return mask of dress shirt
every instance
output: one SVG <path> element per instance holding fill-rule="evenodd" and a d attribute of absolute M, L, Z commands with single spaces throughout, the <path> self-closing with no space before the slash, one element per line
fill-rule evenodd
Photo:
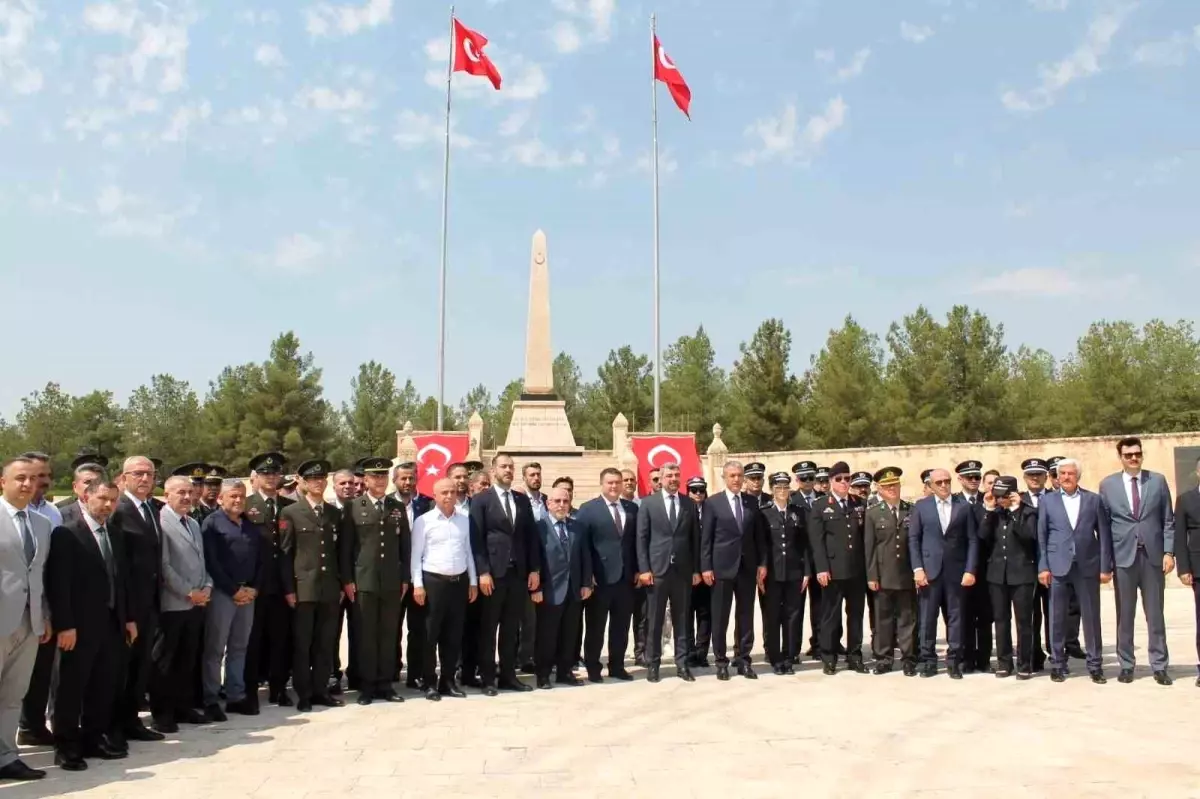
<path fill-rule="evenodd" d="M 137 510 L 139 516 L 144 520 L 143 505 L 147 508 L 153 521 L 152 525 L 157 536 L 161 534 L 160 524 L 154 507 L 149 498 L 145 500 L 140 500 L 130 492 L 126 490 L 125 496 L 129 498 Z"/>
<path fill-rule="evenodd" d="M 61 511 L 53 504 L 49 502 L 43 497 L 40 503 L 30 502 L 26 509 L 39 514 L 50 520 L 53 527 L 61 526 L 63 522 Z"/>
<path fill-rule="evenodd" d="M 1029 496 L 1032 504 L 1036 508 L 1038 508 L 1041 497 L 1045 494 L 1045 490 L 1038 492 L 1030 492 Z"/>
<path fill-rule="evenodd" d="M 1141 496 L 1142 490 L 1141 478 L 1142 470 L 1139 470 L 1136 474 L 1132 475 L 1126 472 L 1122 472 L 1122 481 L 1125 495 L 1127 500 L 1128 506 L 1132 513 L 1133 505 L 1132 483 L 1135 478 L 1139 483 L 1139 504 L 1145 498 Z M 33 507 L 31 503 L 30 508 Z"/>
<path fill-rule="evenodd" d="M 739 506 L 741 494 L 735 494 L 727 490 L 724 493 L 730 506 L 731 512 L 736 520 L 742 515 L 743 509 Z"/>
<path fill-rule="evenodd" d="M 540 499 L 539 492 L 529 492 L 527 495 L 530 500 L 535 521 L 547 515 L 547 510 L 545 505 Z"/>
<path fill-rule="evenodd" d="M 456 501 L 456 513 L 469 514 L 469 496 Z M 410 523 L 410 529 L 412 529 L 412 525 Z M 410 522 L 412 521 L 410 514 Z"/>
<path fill-rule="evenodd" d="M 952 501 L 948 498 L 944 499 L 936 499 L 939 518 L 943 534 L 948 529 L 952 514 Z"/>
<path fill-rule="evenodd" d="M 469 534 L 469 516 L 456 510 L 449 518 L 436 507 L 417 519 L 412 531 L 411 572 L 413 589 L 423 588 L 423 571 L 448 576 L 456 576 L 468 571 L 470 586 L 476 586 L 478 582 L 475 564 L 471 550 Z"/>
<path fill-rule="evenodd" d="M 624 529 L 627 519 L 620 497 L 616 500 L 611 500 L 605 499 L 607 507 L 606 509 L 609 516 L 612 517 L 613 506 L 615 505 L 619 517 L 622 530 Z"/>
<path fill-rule="evenodd" d="M 1070 523 L 1072 528 L 1076 527 L 1079 515 L 1081 502 L 1081 495 L 1078 490 L 1073 494 L 1069 494 L 1065 491 L 1061 492 L 1064 506 Z"/>

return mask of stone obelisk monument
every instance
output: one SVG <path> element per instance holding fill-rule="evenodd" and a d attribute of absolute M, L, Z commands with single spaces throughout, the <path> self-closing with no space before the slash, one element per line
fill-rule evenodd
<path fill-rule="evenodd" d="M 507 452 L 544 455 L 565 455 L 582 454 L 584 448 L 576 446 L 565 410 L 565 403 L 554 393 L 550 331 L 550 309 L 549 274 L 545 232 L 539 230 L 533 235 L 530 269 L 530 285 L 525 364 L 524 389 L 520 399 L 514 403 L 512 417 L 503 449 Z"/>

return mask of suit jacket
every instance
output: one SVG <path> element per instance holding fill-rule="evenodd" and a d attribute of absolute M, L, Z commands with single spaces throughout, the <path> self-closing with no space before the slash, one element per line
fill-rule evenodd
<path fill-rule="evenodd" d="M 722 491 L 705 499 L 701 516 L 700 572 L 713 571 L 718 579 L 733 579 L 742 568 L 753 572 L 758 566 L 766 567 L 768 549 L 765 521 L 760 511 L 758 498 L 744 493 L 737 494 L 736 500 L 741 506 L 741 524 L 736 520 L 728 494 Z"/>
<path fill-rule="evenodd" d="M 32 562 L 26 564 L 23 540 L 15 522 L 4 507 L 0 507 L 0 637 L 6 638 L 20 628 L 26 606 L 29 607 L 31 629 L 34 634 L 40 636 L 44 628 L 44 621 L 48 613 L 48 603 L 45 593 L 45 571 L 51 548 L 51 523 L 45 516 L 26 510 L 27 525 L 35 544 L 35 554 Z"/>
<path fill-rule="evenodd" d="M 908 542 L 912 569 L 923 569 L 930 580 L 938 579 L 945 570 L 949 578 L 958 583 L 964 573 L 977 574 L 979 549 L 976 527 L 976 516 L 972 505 L 959 495 L 952 496 L 950 521 L 945 532 L 942 531 L 935 494 L 916 501 L 911 516 Z"/>
<path fill-rule="evenodd" d="M 575 517 L 575 524 L 590 551 L 591 572 L 589 585 L 612 585 L 622 581 L 632 583 L 638 571 L 637 556 L 637 519 L 639 508 L 633 501 L 617 499 L 624 514 L 625 521 L 622 530 L 618 532 L 606 499 L 601 496 L 585 502 Z"/>
<path fill-rule="evenodd" d="M 1025 498 L 1016 510 L 1001 508 L 985 511 L 983 521 L 979 528 L 979 537 L 982 544 L 988 548 L 988 554 L 981 569 L 989 583 L 1012 586 L 1034 584 L 1037 578 L 1038 550 L 1037 526 L 1038 510 Z"/>
<path fill-rule="evenodd" d="M 344 585 L 354 583 L 358 592 L 388 592 L 398 594 L 410 578 L 408 562 L 411 556 L 411 531 L 405 505 L 395 494 L 385 495 L 382 515 L 377 511 L 374 499 L 367 493 L 348 502 L 342 510 L 338 540 L 339 581 Z"/>
<path fill-rule="evenodd" d="M 70 521 L 82 518 L 82 506 L 78 500 L 72 500 L 71 502 L 60 506 L 60 509 L 64 524 Z"/>
<path fill-rule="evenodd" d="M 854 497 L 848 496 L 845 501 L 846 505 L 844 511 L 833 495 L 818 498 L 811 509 L 808 521 L 808 532 L 816 573 L 828 572 L 833 580 L 865 580 L 866 566 L 863 533 L 865 506 Z"/>
<path fill-rule="evenodd" d="M 637 515 L 637 552 L 639 573 L 652 572 L 655 578 L 666 575 L 672 568 L 688 577 L 699 573 L 700 527 L 695 503 L 683 493 L 676 494 L 677 508 L 675 524 L 670 524 L 665 491 L 658 491 L 644 497 Z"/>
<path fill-rule="evenodd" d="M 126 570 L 130 562 L 125 552 L 125 539 L 123 534 L 111 524 L 107 525 L 114 563 L 114 609 L 108 609 L 109 577 L 101 549 L 82 514 L 52 532 L 50 557 L 47 567 L 48 594 L 53 626 L 56 631 L 73 630 L 84 640 L 112 626 L 114 613 L 119 624 L 133 620 L 129 605 L 129 576 Z"/>
<path fill-rule="evenodd" d="M 159 530 L 147 524 L 139 508 L 129 497 L 128 493 L 123 493 L 110 519 L 109 526 L 118 528 L 120 537 L 124 539 L 124 552 L 129 592 L 127 609 L 131 619 L 136 620 L 147 618 L 158 612 L 161 582 L 162 545 Z M 155 520 L 161 525 L 158 513 L 164 505 L 161 501 L 151 497 L 148 501 Z"/>
<path fill-rule="evenodd" d="M 512 503 L 513 522 L 509 521 L 501 498 L 493 487 L 474 496 L 471 500 L 469 514 L 473 524 L 471 545 L 478 576 L 490 575 L 495 579 L 502 579 L 507 573 L 511 563 L 523 580 L 530 573 L 540 571 L 540 549 L 531 505 L 528 497 L 520 492 L 509 490 Z"/>
<path fill-rule="evenodd" d="M 879 583 L 882 590 L 915 590 L 915 586 L 909 551 L 909 535 L 911 504 L 902 500 L 898 504 L 897 512 L 899 523 L 886 503 L 880 502 L 867 508 L 864 524 L 864 545 L 868 581 Z"/>
<path fill-rule="evenodd" d="M 1108 517 L 1112 537 L 1114 562 L 1116 567 L 1126 568 L 1132 565 L 1135 559 L 1139 535 L 1143 541 L 1147 556 L 1157 563 L 1162 561 L 1164 553 L 1174 553 L 1175 541 L 1175 522 L 1169 486 L 1161 474 L 1144 470 L 1139 473 L 1139 514 L 1135 517 L 1126 494 L 1131 479 L 1122 471 L 1101 480 L 1099 491 L 1105 513 Z"/>
<path fill-rule="evenodd" d="M 1194 574 L 1196 568 L 1200 563 L 1200 488 L 1189 490 L 1180 494 L 1177 500 L 1175 514 L 1177 535 L 1175 545 L 1175 553 L 1177 561 L 1177 571 L 1179 575 Z"/>
<path fill-rule="evenodd" d="M 189 598 L 190 592 L 212 587 L 213 583 L 206 569 L 203 540 L 199 523 L 190 516 L 183 520 L 167 507 L 159 515 L 163 530 L 161 573 L 164 579 L 160 594 L 160 607 L 162 612 L 187 611 L 194 607 Z"/>
<path fill-rule="evenodd" d="M 295 501 L 276 495 L 276 512 L 272 515 L 266 500 L 257 491 L 247 496 L 243 518 L 254 525 L 259 534 L 259 545 L 258 592 L 262 595 L 283 595 L 282 587 L 286 578 L 290 581 L 291 570 L 288 559 L 284 557 L 278 527 L 278 518 L 284 509 Z"/>
<path fill-rule="evenodd" d="M 1038 531 L 1039 571 L 1049 571 L 1055 576 L 1067 576 L 1073 564 L 1077 564 L 1085 577 L 1098 578 L 1101 573 L 1111 573 L 1113 558 L 1111 529 L 1099 495 L 1080 488 L 1080 507 L 1076 525 L 1072 529 L 1061 491 L 1046 495 L 1039 504 Z"/>
<path fill-rule="evenodd" d="M 538 536 L 540 572 L 540 589 L 543 594 L 543 602 L 557 606 L 570 601 L 581 602 L 580 592 L 583 587 L 590 587 L 592 571 L 591 551 L 583 533 L 575 519 L 566 519 L 568 542 L 564 547 L 555 529 L 555 524 L 551 516 L 545 514 L 535 523 Z"/>
<path fill-rule="evenodd" d="M 800 581 L 810 572 L 808 563 L 810 559 L 807 529 L 807 509 L 790 504 L 782 511 L 772 502 L 761 512 L 766 530 L 765 556 L 769 580 L 777 582 Z"/>
<path fill-rule="evenodd" d="M 340 513 L 336 507 L 327 502 L 322 503 L 319 515 L 307 499 L 302 499 L 282 509 L 279 518 L 279 531 L 285 566 L 282 585 L 284 594 L 295 593 L 297 602 L 337 602 L 341 593 L 341 583 L 339 578 L 338 555 L 335 537 L 340 521 Z"/>

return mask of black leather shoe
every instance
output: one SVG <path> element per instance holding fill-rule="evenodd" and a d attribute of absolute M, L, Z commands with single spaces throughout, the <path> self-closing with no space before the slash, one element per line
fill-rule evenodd
<path fill-rule="evenodd" d="M 178 725 L 173 719 L 165 718 L 152 719 L 151 729 L 164 734 L 173 734 L 179 731 Z"/>
<path fill-rule="evenodd" d="M 677 668 L 677 676 L 682 680 L 686 682 L 695 682 L 695 677 L 687 666 L 685 665 Z"/>
<path fill-rule="evenodd" d="M 532 675 L 536 673 L 536 664 L 532 661 L 527 661 L 520 666 L 520 670 L 522 674 Z"/>
<path fill-rule="evenodd" d="M 422 681 L 415 679 L 407 679 L 404 684 L 406 688 L 411 690 L 424 691 Z"/>
<path fill-rule="evenodd" d="M 517 680 L 504 680 L 497 683 L 497 687 L 501 690 L 513 692 L 527 692 L 533 690 L 532 686 L 526 684 Z"/>
<path fill-rule="evenodd" d="M 720 681 L 728 681 L 730 678 L 730 672 L 727 664 L 720 664 L 717 666 L 716 677 Z"/>
<path fill-rule="evenodd" d="M 917 675 L 917 668 L 916 664 L 912 663 L 903 663 L 903 675 L 906 677 L 912 677 Z"/>
<path fill-rule="evenodd" d="M 364 692 L 360 694 L 356 701 L 359 706 L 369 706 L 372 702 L 372 695 Z"/>
<path fill-rule="evenodd" d="M 1065 682 L 1066 676 L 1061 670 L 1052 668 L 1051 671 L 1051 678 L 1052 682 L 1059 683 Z"/>
<path fill-rule="evenodd" d="M 743 663 L 739 663 L 737 670 L 739 675 L 744 677 L 744 678 L 753 680 L 757 679 L 757 675 L 750 664 Z"/>
<path fill-rule="evenodd" d="M 473 676 L 463 677 L 460 683 L 463 687 L 475 688 L 479 689 L 483 687 L 483 684 L 480 678 Z"/>
<path fill-rule="evenodd" d="M 623 669 L 614 670 L 610 668 L 608 676 L 619 681 L 631 681 L 634 679 L 632 674 L 630 674 L 627 670 Z"/>
<path fill-rule="evenodd" d="M 1009 677 L 1012 675 L 1012 670 L 1005 668 L 1000 668 L 995 671 L 995 677 L 1001 679 Z"/>
<path fill-rule="evenodd" d="M 1071 644 L 1067 644 L 1065 648 L 1066 653 L 1070 658 L 1083 660 L 1086 659 L 1086 654 L 1078 642 Z"/>
<path fill-rule="evenodd" d="M 437 690 L 431 687 L 428 687 L 425 692 L 425 697 L 427 700 L 437 702 L 441 700 L 441 696 Z"/>
<path fill-rule="evenodd" d="M 175 718 L 178 723 L 192 724 L 196 725 L 209 723 L 210 720 L 204 712 L 194 709 L 190 709 L 176 713 Z"/>
<path fill-rule="evenodd" d="M 1119 683 L 1126 684 L 1132 683 L 1134 680 L 1134 670 L 1132 669 L 1122 668 L 1117 678 Z"/>
<path fill-rule="evenodd" d="M 781 663 L 776 663 L 772 665 L 772 673 L 778 676 L 784 675 L 784 665 Z"/>
<path fill-rule="evenodd" d="M 1032 679 L 1035 673 L 1031 671 L 1018 671 L 1015 678 L 1019 681 L 1026 681 Z"/>
<path fill-rule="evenodd" d="M 21 729 L 18 731 L 16 741 L 18 745 L 25 746 L 53 746 L 54 742 L 53 734 L 47 728 L 43 727 L 39 729 Z"/>
<path fill-rule="evenodd" d="M 442 683 L 437 690 L 440 695 L 452 698 L 466 698 L 466 694 L 455 682 L 451 681 Z M 492 696 L 496 695 L 493 688 Z"/>
<path fill-rule="evenodd" d="M 84 747 L 83 756 L 86 758 L 109 760 L 123 759 L 128 757 L 128 752 L 117 749 L 102 741 L 97 742 Z"/>
<path fill-rule="evenodd" d="M 1169 686 L 1173 684 L 1173 680 L 1165 670 L 1159 670 L 1153 672 L 1154 679 L 1157 684 L 1163 686 Z"/>
<path fill-rule="evenodd" d="M 242 715 L 253 716 L 259 715 L 260 711 L 257 703 L 252 701 L 245 697 L 244 699 L 227 703 L 226 708 L 226 713 L 234 713 Z"/>
<path fill-rule="evenodd" d="M 971 674 L 976 672 L 976 666 L 972 663 L 968 662 L 963 664 L 960 670 L 962 674 Z"/>
<path fill-rule="evenodd" d="M 482 695 L 489 697 L 494 697 L 498 695 L 498 691 L 496 687 L 491 685 L 486 685 L 482 687 Z"/>
<path fill-rule="evenodd" d="M 313 705 L 335 708 L 344 706 L 344 702 L 338 698 L 326 695 L 314 696 L 311 701 Z"/>
<path fill-rule="evenodd" d="M 556 677 L 556 683 L 561 685 L 574 686 L 581 686 L 585 682 L 573 674 L 568 673 L 567 675 Z"/>
<path fill-rule="evenodd" d="M 537 688 L 543 690 L 549 690 L 553 687 L 551 682 L 548 677 L 538 677 L 536 681 Z"/>
<path fill-rule="evenodd" d="M 79 753 L 75 752 L 56 751 L 54 759 L 54 764 L 65 771 L 76 772 L 85 770 L 89 767 L 86 762 Z"/>
<path fill-rule="evenodd" d="M 165 739 L 164 735 L 158 732 L 148 729 L 140 723 L 124 728 L 123 732 L 126 739 L 145 742 L 161 741 Z"/>
<path fill-rule="evenodd" d="M 333 696 L 339 696 L 343 693 L 343 689 L 340 680 L 329 683 L 327 690 L 327 694 Z"/>
<path fill-rule="evenodd" d="M 883 675 L 891 672 L 893 668 L 892 664 L 876 663 L 873 670 L 875 675 Z"/>
<path fill-rule="evenodd" d="M 275 704 L 280 707 L 293 707 L 294 703 L 286 689 L 276 697 Z"/>
<path fill-rule="evenodd" d="M 647 670 L 647 681 L 651 683 L 656 683 L 660 682 L 660 672 L 658 666 L 649 666 Z"/>
<path fill-rule="evenodd" d="M 0 780 L 29 781 L 41 780 L 47 773 L 43 770 L 32 768 L 19 759 L 10 763 L 0 769 Z"/>
<path fill-rule="evenodd" d="M 297 699 L 296 706 L 297 711 L 304 713 L 313 711 L 313 703 L 307 699 Z"/>
<path fill-rule="evenodd" d="M 933 664 L 925 664 L 920 671 L 920 678 L 931 678 L 936 676 L 937 672 L 937 667 Z"/>
<path fill-rule="evenodd" d="M 638 667 L 646 667 L 647 665 L 644 654 L 635 653 L 634 660 L 634 665 Z"/>
<path fill-rule="evenodd" d="M 383 692 L 376 697 L 384 701 L 391 703 L 402 703 L 406 700 L 393 690 L 390 689 Z"/>
<path fill-rule="evenodd" d="M 868 669 L 861 660 L 855 660 L 848 662 L 848 669 L 854 672 L 862 674 L 870 673 Z"/>
<path fill-rule="evenodd" d="M 962 667 L 958 664 L 951 664 L 947 666 L 947 673 L 951 679 L 959 680 L 963 678 L 963 674 Z"/>
<path fill-rule="evenodd" d="M 1107 680 L 1101 670 L 1097 670 L 1093 671 L 1089 671 L 1090 678 L 1093 683 L 1102 685 L 1107 683 Z"/>
<path fill-rule="evenodd" d="M 792 663 L 790 660 L 783 663 L 783 674 L 788 675 L 793 675 L 796 673 Z"/>
<path fill-rule="evenodd" d="M 823 664 L 823 674 L 830 676 L 835 675 L 837 670 L 837 666 L 835 661 L 825 661 Z"/>
<path fill-rule="evenodd" d="M 594 683 L 603 683 L 604 679 L 601 672 L 598 668 L 588 670 L 587 681 Z"/>

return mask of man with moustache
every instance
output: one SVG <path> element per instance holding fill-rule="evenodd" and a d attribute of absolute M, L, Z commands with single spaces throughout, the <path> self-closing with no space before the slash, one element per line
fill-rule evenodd
<path fill-rule="evenodd" d="M 58 501 L 55 505 L 61 512 L 83 500 L 84 491 L 88 482 L 96 477 L 105 476 L 109 461 L 105 456 L 94 453 L 81 453 L 71 464 L 73 476 L 72 491 L 73 495 Z"/>
<path fill-rule="evenodd" d="M 868 588 L 875 603 L 876 634 L 872 642 L 875 661 L 874 674 L 884 674 L 892 671 L 895 648 L 900 648 L 904 676 L 909 677 L 917 675 L 917 597 L 908 545 L 909 521 L 912 506 L 900 498 L 901 468 L 887 466 L 871 476 L 879 489 L 880 501 L 866 511 L 864 527 L 864 543 L 866 555 Z"/>
<path fill-rule="evenodd" d="M 574 686 L 583 684 L 572 672 L 576 657 L 577 640 L 582 618 L 582 605 L 592 594 L 592 577 L 591 550 L 579 527 L 570 516 L 571 495 L 565 486 L 554 487 L 547 501 L 547 512 L 535 522 L 539 538 L 541 572 L 538 589 L 530 596 L 537 609 L 536 656 L 537 688 L 551 689 L 550 674 L 553 669 L 558 684 Z"/>
<path fill-rule="evenodd" d="M 1055 467 L 1064 457 L 1058 456 L 1049 459 L 1031 458 L 1022 461 L 1022 471 L 1027 490 L 1020 494 L 1036 511 L 1043 497 L 1051 491 L 1046 488 L 1046 483 L 1052 472 L 1056 483 L 1054 490 L 1058 491 Z M 1049 602 L 1049 589 L 1035 580 L 1035 600 L 1033 630 L 1034 636 L 1034 649 L 1031 663 L 1034 672 L 1041 672 L 1045 669 L 1046 653 L 1050 643 L 1049 628 L 1050 621 Z M 1072 588 L 1068 587 L 1068 598 L 1066 640 L 1066 650 L 1069 657 L 1083 658 L 1084 654 L 1079 643 L 1080 618 L 1078 601 Z"/>
<path fill-rule="evenodd" d="M 584 660 L 588 681 L 595 683 L 603 682 L 600 659 L 607 629 L 608 674 L 612 678 L 623 681 L 633 680 L 624 665 L 634 604 L 634 584 L 637 574 L 637 523 L 638 505 L 622 496 L 622 473 L 613 468 L 605 468 L 600 475 L 601 495 L 583 504 L 576 515 L 576 526 L 585 545 L 590 548 L 589 562 L 592 572 L 585 576 L 585 585 L 594 585 L 594 592 L 585 607 L 586 623 L 584 646 Z"/>
<path fill-rule="evenodd" d="M 32 451 L 24 453 L 23 457 L 34 461 L 38 466 L 38 487 L 28 507 L 29 511 L 40 514 L 49 520 L 54 527 L 60 526 L 62 522 L 61 510 L 45 498 L 51 486 L 53 479 L 50 456 L 41 452 Z"/>
<path fill-rule="evenodd" d="M 413 602 L 412 594 L 408 591 L 403 599 L 400 618 L 396 631 L 396 665 L 393 682 L 398 682 L 405 654 L 410 667 L 405 686 L 419 690 L 419 679 L 422 672 L 426 623 L 423 616 L 424 610 Z M 415 520 L 432 508 L 433 500 L 417 491 L 416 462 L 406 461 L 395 465 L 392 470 L 393 492 L 389 495 L 403 507 L 410 532 L 415 524 Z M 461 482 L 464 497 L 469 487 L 467 476 L 463 475 L 461 481 L 456 479 L 456 493 Z M 406 619 L 408 632 L 406 649 L 401 649 L 401 639 Z M 451 476 L 458 471 L 453 465 L 447 468 L 447 475 Z"/>
<path fill-rule="evenodd" d="M 866 566 L 863 542 L 863 526 L 865 509 L 858 500 L 849 494 L 850 468 L 844 461 L 829 468 L 829 485 L 831 493 L 814 504 L 809 521 L 809 535 L 818 581 L 822 584 L 821 651 L 824 675 L 835 675 L 842 630 L 842 611 L 844 606 L 846 625 L 846 658 L 848 669 L 860 673 L 869 673 L 862 660 L 863 625 L 866 597 Z"/>
<path fill-rule="evenodd" d="M 358 637 L 357 620 L 353 612 L 353 602 L 343 593 L 340 603 L 336 625 L 335 640 L 336 644 L 333 650 L 333 668 L 327 692 L 336 696 L 342 694 L 342 683 L 343 671 L 340 653 L 340 642 L 342 638 L 343 629 L 347 629 L 348 645 L 348 663 L 344 674 L 347 680 L 347 688 L 358 691 L 359 685 L 357 665 L 358 649 L 357 643 Z M 340 469 L 333 474 L 334 498 L 332 505 L 340 514 L 348 504 L 360 494 L 359 482 L 362 478 L 362 464 L 364 459 L 359 459 L 352 468 Z M 337 544 L 339 533 L 335 533 L 335 544 Z"/>

